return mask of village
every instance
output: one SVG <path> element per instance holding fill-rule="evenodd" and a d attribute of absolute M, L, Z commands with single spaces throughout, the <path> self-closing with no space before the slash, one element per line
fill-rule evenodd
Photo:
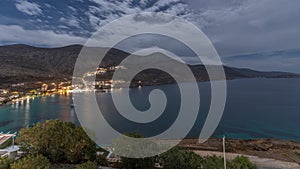
<path fill-rule="evenodd" d="M 70 92 L 72 89 L 71 81 L 67 81 L 61 82 L 54 81 L 54 82 L 47 81 L 45 82 L 29 82 L 13 84 L 4 84 L 0 86 L 0 105 L 3 105 L 22 101 L 33 98 L 38 96 L 42 96 L 54 94 L 62 94 Z"/>

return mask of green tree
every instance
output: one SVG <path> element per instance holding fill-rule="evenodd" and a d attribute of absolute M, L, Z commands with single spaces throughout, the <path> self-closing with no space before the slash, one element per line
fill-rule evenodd
<path fill-rule="evenodd" d="M 87 135 L 83 129 L 70 122 L 62 122 L 58 120 L 48 120 L 43 123 L 38 123 L 32 127 L 28 127 L 20 130 L 19 135 L 16 140 L 19 144 L 24 152 L 35 155 L 37 154 L 41 154 L 46 157 L 53 162 L 60 162 L 77 163 L 81 161 L 93 160 L 96 156 L 96 145 Z"/>
<path fill-rule="evenodd" d="M 120 153 L 122 154 L 127 152 L 130 154 L 135 153 L 135 152 L 141 155 L 146 154 L 147 154 L 157 147 L 155 143 L 150 140 L 146 140 L 141 142 L 140 141 L 136 141 L 132 142 L 132 140 L 128 140 L 128 139 L 124 137 L 120 137 L 114 141 L 112 145 L 116 149 L 115 151 Z M 150 169 L 154 168 L 155 162 L 155 157 L 139 158 L 133 158 L 121 157 L 121 167 L 128 169 Z M 143 136 L 137 133 L 127 133 L 126 136 L 134 138 L 144 138 Z M 143 150 L 138 148 L 143 147 Z"/>
<path fill-rule="evenodd" d="M 200 156 L 191 151 L 181 149 L 177 147 L 176 147 L 160 155 L 158 158 L 159 163 L 165 168 L 163 169 L 185 169 L 187 168 L 192 169 L 196 169 L 200 167 L 203 160 L 202 159 Z"/>
<path fill-rule="evenodd" d="M 93 162 L 90 161 L 83 163 L 76 166 L 76 169 L 99 169 L 99 167 L 96 162 Z"/>
<path fill-rule="evenodd" d="M 42 156 L 42 155 L 39 155 L 35 156 L 27 156 L 18 160 L 11 165 L 11 169 L 50 169 L 51 165 L 48 159 Z"/>
<path fill-rule="evenodd" d="M 104 155 L 98 155 L 95 160 L 95 162 L 99 165 L 104 166 L 108 166 L 108 162 L 106 158 L 108 154 L 109 153 L 104 153 Z"/>
<path fill-rule="evenodd" d="M 155 158 L 151 157 L 145 158 L 128 158 L 122 157 L 121 160 L 122 162 L 121 166 L 125 168 L 126 169 L 153 169 L 155 164 Z"/>
<path fill-rule="evenodd" d="M 223 158 L 216 156 L 205 156 L 207 157 L 203 157 L 203 159 L 202 163 L 201 168 L 206 169 L 223 169 L 224 167 L 224 162 Z"/>

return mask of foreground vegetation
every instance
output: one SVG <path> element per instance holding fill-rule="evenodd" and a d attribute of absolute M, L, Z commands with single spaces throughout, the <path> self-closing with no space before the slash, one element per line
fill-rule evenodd
<path fill-rule="evenodd" d="M 121 168 L 132 169 L 154 169 L 155 163 L 159 163 L 165 169 L 223 169 L 224 167 L 223 158 L 215 156 L 202 157 L 198 155 L 191 151 L 186 150 L 176 147 L 156 157 L 142 159 L 138 159 L 122 158 L 122 164 Z M 227 169 L 257 169 L 256 165 L 250 162 L 247 157 L 240 156 L 231 161 L 227 161 Z"/>
<path fill-rule="evenodd" d="M 29 169 L 33 168 L 42 169 L 57 168 L 55 167 L 58 163 L 69 164 L 75 169 L 95 169 L 100 167 L 98 166 L 107 166 L 109 165 L 105 158 L 106 152 L 102 155 L 97 155 L 96 151 L 105 151 L 102 149 L 97 147 L 95 143 L 88 137 L 82 128 L 68 122 L 62 122 L 58 120 L 50 120 L 43 123 L 38 123 L 32 127 L 28 127 L 20 130 L 19 135 L 16 141 L 21 146 L 21 150 L 25 153 L 25 156 L 15 161 L 8 158 L 0 158 L 0 169 Z M 223 169 L 223 159 L 217 156 L 201 157 L 193 152 L 176 147 L 158 156 L 147 158 L 138 159 L 121 157 L 121 162 L 114 166 L 119 168 L 130 169 L 154 169 L 154 166 L 159 164 L 161 166 L 165 169 Z M 232 169 L 256 169 L 257 167 L 249 161 L 249 159 L 245 157 L 238 157 L 227 163 L 227 168 Z M 131 134 L 130 137 L 142 137 L 137 134 Z"/>
<path fill-rule="evenodd" d="M 39 154 L 44 156 L 54 163 L 79 163 L 83 161 L 91 160 L 95 160 L 96 149 L 96 145 L 87 135 L 83 129 L 70 122 L 62 122 L 58 120 L 50 120 L 43 123 L 37 123 L 35 126 L 26 128 L 20 130 L 18 138 L 16 139 L 17 143 L 21 146 L 21 150 L 28 154 L 37 155 Z"/>

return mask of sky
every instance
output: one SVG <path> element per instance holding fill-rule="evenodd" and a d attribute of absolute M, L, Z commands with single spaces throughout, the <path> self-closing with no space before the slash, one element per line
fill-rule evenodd
<path fill-rule="evenodd" d="M 93 33 L 106 24 L 125 15 L 144 11 L 159 12 L 163 12 L 181 17 L 193 23 L 203 31 L 213 43 L 221 57 L 224 63 L 239 67 L 245 67 L 254 68 L 260 70 L 275 70 L 296 72 L 300 73 L 299 62 L 300 64 L 300 44 L 300 0 L 227 0 L 225 1 L 219 0 L 109 0 L 0 0 L 0 45 L 17 44 L 21 43 L 36 46 L 56 47 L 74 44 L 83 44 Z M 290 56 L 290 50 L 294 51 L 292 56 Z"/>

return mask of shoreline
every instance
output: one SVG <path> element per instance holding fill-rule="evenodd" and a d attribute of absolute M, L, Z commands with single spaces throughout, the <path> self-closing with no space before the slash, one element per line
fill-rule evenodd
<path fill-rule="evenodd" d="M 47 94 L 31 95 L 26 95 L 17 99 L 11 100 L 9 101 L 4 104 L 0 104 L 0 108 L 3 107 L 12 105 L 17 103 L 22 102 L 26 100 L 26 101 L 41 97 L 48 97 L 52 95 L 60 95 L 64 94 L 63 95 L 67 93 L 68 92 L 63 93 L 55 92 Z"/>

